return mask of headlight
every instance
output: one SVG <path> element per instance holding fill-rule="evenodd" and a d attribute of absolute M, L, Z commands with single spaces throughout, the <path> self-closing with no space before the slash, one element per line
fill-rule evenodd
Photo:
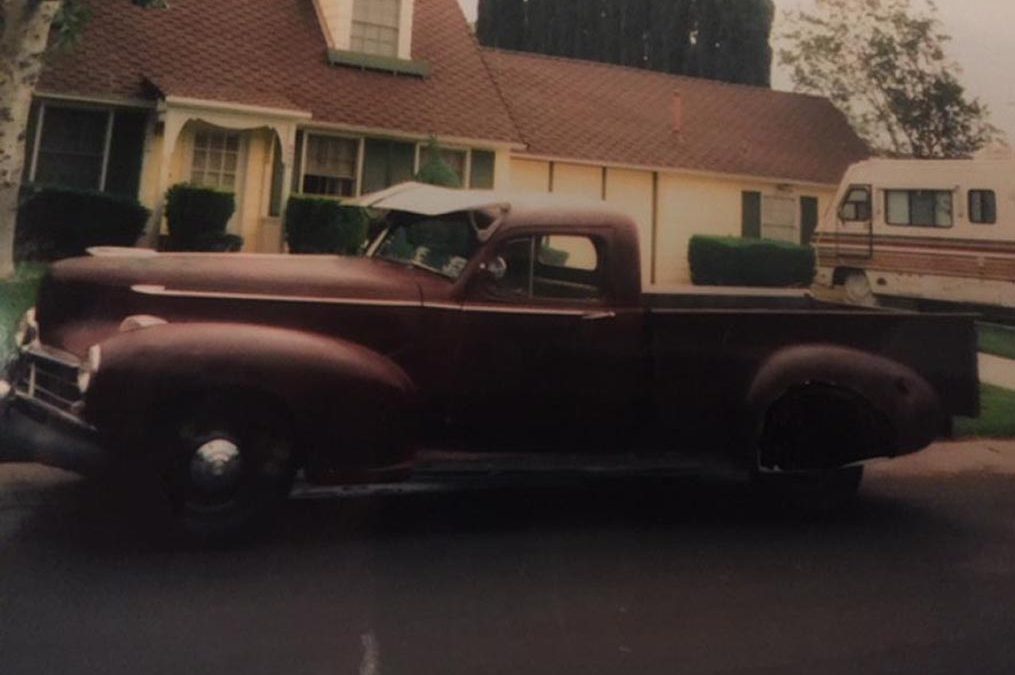
<path fill-rule="evenodd" d="M 33 307 L 24 314 L 19 321 L 15 333 L 15 345 L 20 348 L 28 346 L 38 339 L 38 325 L 36 319 L 35 308 Z"/>
<path fill-rule="evenodd" d="M 93 345 L 89 350 L 86 358 L 80 366 L 77 378 L 77 382 L 79 390 L 82 394 L 86 393 L 90 386 L 93 378 L 100 368 L 101 362 L 101 350 L 99 345 Z"/>

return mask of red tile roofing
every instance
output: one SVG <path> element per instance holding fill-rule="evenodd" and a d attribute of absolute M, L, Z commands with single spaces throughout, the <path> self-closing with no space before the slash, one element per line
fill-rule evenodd
<path fill-rule="evenodd" d="M 527 147 L 525 154 L 652 167 L 670 168 L 837 184 L 849 164 L 869 156 L 869 150 L 853 131 L 845 118 L 827 99 L 746 86 L 734 85 L 586 61 L 488 49 L 482 50 Z M 674 125 L 674 97 L 678 91 L 683 106 L 679 133 Z"/>
<path fill-rule="evenodd" d="M 412 58 L 429 62 L 433 72 L 425 79 L 327 64 L 327 45 L 312 0 L 170 0 L 168 10 L 140 9 L 127 0 L 86 0 L 92 15 L 78 46 L 52 59 L 38 91 L 91 97 L 150 98 L 143 85 L 147 79 L 163 94 L 310 111 L 314 120 L 396 131 L 518 143 L 518 136 L 487 70 L 456 0 L 416 0 L 412 48 Z"/>

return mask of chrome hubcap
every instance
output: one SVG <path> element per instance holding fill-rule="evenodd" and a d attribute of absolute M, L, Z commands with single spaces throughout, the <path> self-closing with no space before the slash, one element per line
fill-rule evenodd
<path fill-rule="evenodd" d="M 226 439 L 218 438 L 203 443 L 195 452 L 190 463 L 190 473 L 193 484 L 204 491 L 213 492 L 231 488 L 235 485 L 240 474 L 241 463 L 240 450 L 238 444 Z"/>

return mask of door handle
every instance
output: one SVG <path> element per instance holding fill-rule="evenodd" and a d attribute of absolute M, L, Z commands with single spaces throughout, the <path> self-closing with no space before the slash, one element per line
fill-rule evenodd
<path fill-rule="evenodd" d="M 616 318 L 615 312 L 611 311 L 601 311 L 597 312 L 586 313 L 582 317 L 582 321 L 599 321 Z"/>

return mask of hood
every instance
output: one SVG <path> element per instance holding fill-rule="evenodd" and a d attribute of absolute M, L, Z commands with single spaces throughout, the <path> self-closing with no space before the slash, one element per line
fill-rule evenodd
<path fill-rule="evenodd" d="M 37 305 L 37 318 L 44 343 L 78 355 L 117 330 L 126 316 L 150 314 L 174 321 L 200 317 L 205 320 L 252 320 L 302 328 L 309 326 L 305 317 L 315 298 L 421 306 L 423 297 L 438 297 L 449 292 L 452 283 L 429 273 L 378 259 L 331 256 L 160 253 L 139 251 L 133 254 L 100 255 L 56 262 L 41 285 Z M 282 304 L 251 302 L 247 300 L 281 300 Z M 265 306 L 275 306 L 269 314 L 262 313 Z M 285 303 L 290 298 L 301 302 Z"/>
<path fill-rule="evenodd" d="M 421 302 L 421 272 L 375 259 L 332 256 L 296 256 L 292 255 L 152 253 L 138 256 L 96 256 L 61 261 L 53 266 L 50 283 L 57 286 L 65 284 L 112 287 L 122 289 L 137 286 L 160 286 L 172 292 L 183 292 L 360 299 Z"/>

